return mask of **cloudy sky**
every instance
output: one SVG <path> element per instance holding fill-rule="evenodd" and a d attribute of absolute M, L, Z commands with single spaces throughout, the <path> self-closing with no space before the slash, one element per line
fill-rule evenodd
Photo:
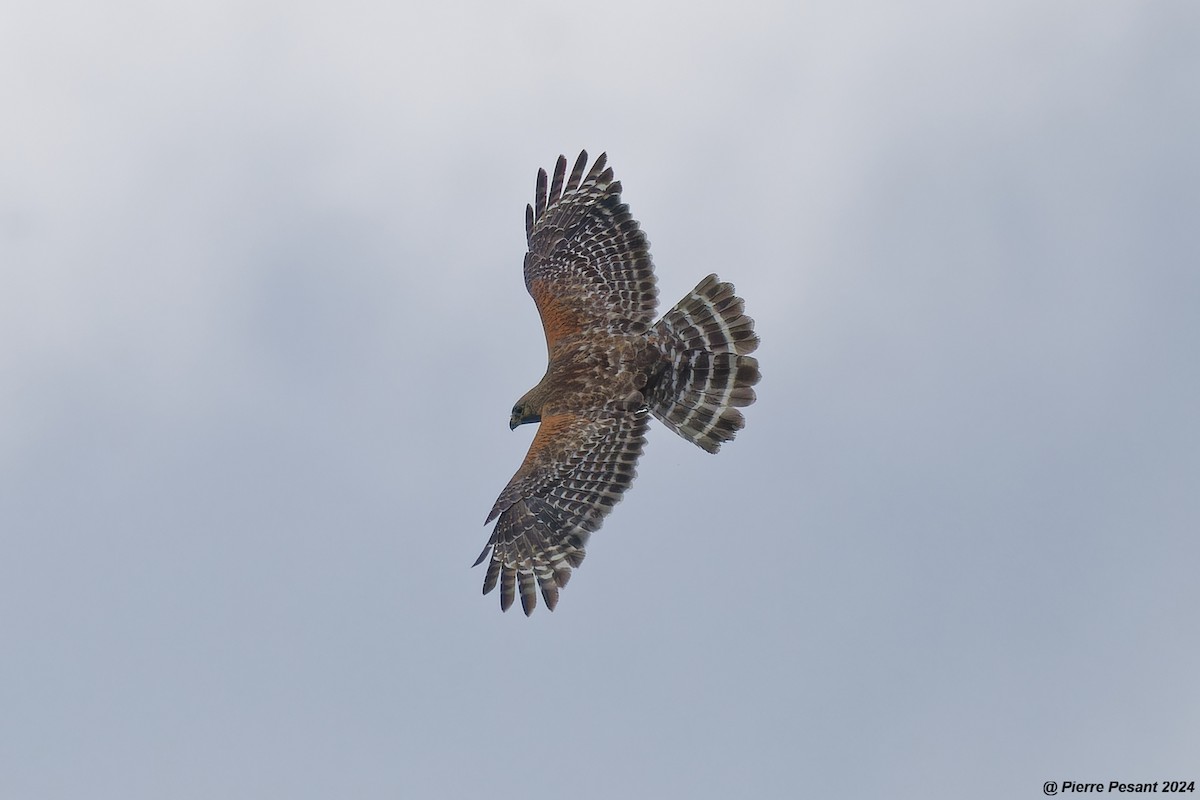
<path fill-rule="evenodd" d="M 1044 781 L 1200 779 L 1200 312 L 1200 11 L 1194 2 L 816 3 L 535 3 L 25 2 L 0 8 L 0 788 L 3 798 L 790 797 L 1040 797 Z M 502 614 L 471 564 L 489 534 L 481 522 L 527 449 L 533 426 L 508 431 L 508 410 L 546 366 L 541 327 L 521 280 L 524 214 L 538 168 L 581 149 L 605 151 L 652 243 L 664 303 L 675 301 L 710 271 L 736 283 L 759 327 L 764 381 L 741 436 L 713 458 L 655 425 L 635 486 L 598 535 L 554 613 Z"/>

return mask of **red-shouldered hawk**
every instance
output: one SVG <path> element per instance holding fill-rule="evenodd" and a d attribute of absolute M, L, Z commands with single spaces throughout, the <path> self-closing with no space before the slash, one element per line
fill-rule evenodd
<path fill-rule="evenodd" d="M 739 408 L 753 404 L 760 373 L 752 353 L 760 342 L 733 286 L 709 275 L 656 323 L 657 287 L 647 239 L 619 197 L 621 189 L 602 153 L 585 176 L 587 153 L 581 152 L 568 178 L 566 157 L 560 156 L 548 190 L 546 170 L 539 170 L 534 205 L 526 209 L 527 253 L 524 264 L 525 283 L 537 306 L 545 332 L 550 363 L 542 380 L 513 406 L 510 429 L 529 422 L 542 423 L 524 460 L 485 520 L 499 519 L 476 565 L 491 555 L 482 590 L 486 595 L 499 583 L 502 610 L 511 607 L 518 587 L 526 615 L 536 607 L 538 589 L 551 611 L 574 569 L 585 559 L 585 543 L 632 483 L 651 414 L 684 438 L 713 454 L 745 424 Z"/>

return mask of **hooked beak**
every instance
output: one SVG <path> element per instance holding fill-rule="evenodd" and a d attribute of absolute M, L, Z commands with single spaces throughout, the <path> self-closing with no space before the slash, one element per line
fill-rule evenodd
<path fill-rule="evenodd" d="M 541 414 L 524 416 L 513 414 L 510 419 L 510 430 L 515 430 L 515 428 L 523 424 L 530 423 L 541 422 Z"/>

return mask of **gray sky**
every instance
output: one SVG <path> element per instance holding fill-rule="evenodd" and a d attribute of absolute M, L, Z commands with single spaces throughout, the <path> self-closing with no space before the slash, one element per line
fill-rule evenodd
<path fill-rule="evenodd" d="M 1038 797 L 1045 781 L 1199 779 L 1200 275 L 1200 11 L 1193 2 L 813 3 L 533 4 L 209 3 L 8 3 L 0 12 L 0 797 L 12 798 L 507 797 Z M 507 430 L 510 405 L 543 374 L 541 325 L 522 284 L 523 216 L 538 168 L 584 148 L 608 156 L 651 242 L 665 306 L 713 271 L 736 283 L 759 327 L 764 380 L 741 437 L 713 458 L 655 425 L 637 483 L 600 532 L 554 613 L 502 614 L 470 565 L 488 536 L 483 518 L 523 456 L 533 429 Z"/>

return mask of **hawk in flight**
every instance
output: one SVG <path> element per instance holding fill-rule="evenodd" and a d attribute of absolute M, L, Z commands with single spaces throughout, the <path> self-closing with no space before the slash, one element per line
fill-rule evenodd
<path fill-rule="evenodd" d="M 753 404 L 760 373 L 752 353 L 760 342 L 733 286 L 709 274 L 662 318 L 656 321 L 657 287 L 647 239 L 620 196 L 621 188 L 602 153 L 589 170 L 587 153 L 582 151 L 568 176 L 566 159 L 560 156 L 551 179 L 539 169 L 534 205 L 526 207 L 527 252 L 524 263 L 525 284 L 540 311 L 550 360 L 544 377 L 513 406 L 509 428 L 532 422 L 541 423 L 524 461 L 497 500 L 486 521 L 498 520 L 476 566 L 490 557 L 483 587 L 485 595 L 499 584 L 502 610 L 512 606 L 518 589 L 525 614 L 533 613 L 539 592 L 552 611 L 562 588 L 585 557 L 585 544 L 633 481 L 651 415 L 682 437 L 713 454 L 745 424 L 739 408 Z"/>

